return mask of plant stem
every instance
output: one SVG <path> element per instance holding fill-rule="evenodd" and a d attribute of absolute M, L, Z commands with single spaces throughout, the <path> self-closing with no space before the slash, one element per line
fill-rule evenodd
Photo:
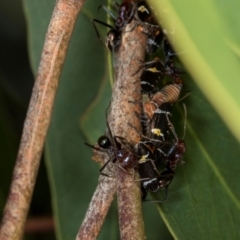
<path fill-rule="evenodd" d="M 39 67 L 32 94 L 25 122 L 22 136 L 14 170 L 9 194 L 5 208 L 0 231 L 0 240 L 21 239 L 23 235 L 25 223 L 31 200 L 39 165 L 45 139 L 49 125 L 54 101 L 66 53 L 77 16 L 83 5 L 84 0 L 57 0 L 47 33 Z"/>
<path fill-rule="evenodd" d="M 139 141 L 139 137 L 138 133 L 142 131 L 140 121 L 136 116 L 136 112 L 141 113 L 141 105 L 139 104 L 141 100 L 141 93 L 140 76 L 141 72 L 140 65 L 144 60 L 145 55 L 146 37 L 137 26 L 135 21 L 132 21 L 123 32 L 121 47 L 118 52 L 114 53 L 115 64 L 115 80 L 114 84 L 110 110 L 108 120 L 113 136 L 119 136 L 124 138 L 133 146 Z M 111 170 L 108 175 L 116 174 L 116 178 L 111 178 L 104 176 L 100 176 L 99 183 L 90 203 L 82 225 L 79 230 L 76 240 L 93 240 L 97 238 L 114 195 L 117 189 L 118 197 L 120 234 L 122 239 L 145 239 L 144 229 L 144 225 L 142 217 L 141 198 L 139 182 L 134 181 L 134 177 L 138 179 L 138 175 L 133 168 L 128 173 L 115 166 L 116 163 L 108 165 L 106 169 Z M 129 123 L 135 127 L 133 130 Z M 93 158 L 99 160 L 98 156 Z M 108 159 L 108 156 L 104 161 L 105 163 Z M 136 157 L 136 166 L 138 160 Z"/>
<path fill-rule="evenodd" d="M 99 182 L 99 183 L 95 191 L 87 211 L 83 222 L 81 226 L 77 235 L 76 240 L 92 240 L 96 239 L 100 231 L 105 218 L 110 206 L 117 188 L 116 183 L 116 178 L 112 178 L 100 175 Z"/>
<path fill-rule="evenodd" d="M 141 113 L 141 91 L 140 76 L 142 71 L 138 71 L 145 57 L 146 36 L 143 34 L 137 26 L 135 21 L 133 21 L 125 28 L 122 38 L 122 43 L 118 53 L 116 55 L 115 81 L 111 104 L 111 109 L 109 117 L 110 121 L 110 126 L 115 136 L 120 136 L 124 138 L 133 146 L 139 141 L 139 133 L 141 133 L 141 126 L 139 118 L 135 115 Z M 142 216 L 141 197 L 139 182 L 133 180 L 139 178 L 134 169 L 131 170 L 132 174 L 126 173 L 122 169 L 118 169 L 117 174 L 117 182 L 118 188 L 117 190 L 118 200 L 119 220 L 121 240 L 136 239 L 140 240 L 145 239 L 144 224 Z M 135 129 L 131 128 L 130 123 Z"/>

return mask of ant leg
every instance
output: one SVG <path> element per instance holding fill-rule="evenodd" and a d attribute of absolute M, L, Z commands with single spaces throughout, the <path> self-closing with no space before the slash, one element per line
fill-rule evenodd
<path fill-rule="evenodd" d="M 165 195 L 164 199 L 160 200 L 143 200 L 143 202 L 154 202 L 158 203 L 159 202 L 163 202 L 167 201 L 168 190 L 168 186 L 166 186 L 165 189 Z"/>
<path fill-rule="evenodd" d="M 109 163 L 111 161 L 112 161 L 113 158 L 109 158 L 105 164 L 101 167 L 99 171 L 101 173 L 99 174 L 105 175 L 107 174 L 102 173 L 102 172 Z"/>
<path fill-rule="evenodd" d="M 137 104 L 143 104 L 142 98 L 141 100 L 132 101 L 128 101 L 128 103 Z"/>
<path fill-rule="evenodd" d="M 141 191 L 142 197 L 142 201 L 145 201 L 146 196 L 147 198 L 148 191 L 149 190 L 145 189 L 141 184 Z"/>
<path fill-rule="evenodd" d="M 100 8 L 104 8 L 102 9 L 107 13 L 115 20 L 117 19 L 114 15 L 106 6 L 102 5 L 101 4 L 98 8 L 99 11 Z"/>
<path fill-rule="evenodd" d="M 167 199 L 166 198 L 162 200 L 153 200 L 143 199 L 142 202 L 151 202 L 156 203 L 161 202 L 165 202 Z"/>
<path fill-rule="evenodd" d="M 130 150 L 131 153 L 132 151 L 133 146 L 124 138 L 119 136 L 115 136 L 114 139 L 115 137 L 115 142 L 116 140 L 118 144 L 119 142 L 118 143 L 117 139 L 121 139 L 122 140 L 122 144 L 129 150 Z"/>
<path fill-rule="evenodd" d="M 168 155 L 166 153 L 159 148 L 157 148 L 157 152 L 158 151 L 166 157 Z M 165 146 L 166 145 L 173 145 L 173 143 L 168 142 L 164 142 L 164 143 L 161 147 Z"/>
<path fill-rule="evenodd" d="M 137 11 L 136 5 L 132 4 L 131 12 L 129 18 L 129 20 L 132 19 L 133 15 L 134 16 L 136 9 Z"/>
<path fill-rule="evenodd" d="M 96 32 L 98 36 L 99 37 L 100 37 L 99 33 L 96 27 L 95 22 L 96 22 L 111 29 L 116 29 L 114 27 L 104 22 L 97 19 L 92 19 L 92 22 L 96 30 Z"/>
<path fill-rule="evenodd" d="M 118 142 L 117 141 L 113 136 L 109 123 L 107 119 L 107 112 L 110 107 L 110 103 L 105 112 L 106 120 L 107 127 L 110 137 L 110 141 L 115 144 L 113 144 L 115 148 L 116 147 L 119 151 L 121 148 L 121 144 Z"/>
<path fill-rule="evenodd" d="M 157 57 L 155 57 L 154 60 L 143 63 L 143 66 L 146 67 L 149 65 L 153 64 L 154 63 L 158 62 L 163 66 L 164 66 L 163 62 Z"/>
<path fill-rule="evenodd" d="M 119 11 L 120 6 L 117 2 L 113 2 L 115 3 L 113 4 L 117 12 Z"/>
<path fill-rule="evenodd" d="M 160 174 L 155 164 L 152 159 L 149 159 L 151 162 L 154 169 L 158 174 L 159 176 Z"/>
<path fill-rule="evenodd" d="M 168 125 L 169 127 L 172 132 L 172 133 L 174 136 L 176 140 L 176 141 L 180 141 L 179 140 L 174 127 L 172 123 L 169 119 L 168 115 L 166 113 L 166 118 L 168 122 Z"/>
<path fill-rule="evenodd" d="M 105 151 L 102 149 L 100 149 L 94 146 L 87 143 L 83 143 L 86 145 L 98 151 L 103 152 Z"/>
<path fill-rule="evenodd" d="M 139 164 L 142 164 L 150 161 L 154 170 L 156 171 L 159 176 L 160 174 L 155 164 L 152 159 L 148 158 L 149 159 L 145 159 L 141 161 L 141 159 L 139 160 Z M 151 178 L 146 178 L 148 179 L 144 179 L 147 180 L 151 180 Z M 154 179 L 153 177 L 152 179 Z M 143 178 L 142 180 L 144 180 Z"/>
<path fill-rule="evenodd" d="M 138 132 L 138 135 L 142 138 L 149 139 L 149 138 L 145 136 L 140 133 L 139 132 L 135 127 L 136 126 L 134 126 L 130 123 L 127 124 L 132 127 L 136 132 L 137 134 Z"/>
<path fill-rule="evenodd" d="M 141 178 L 133 180 L 137 182 L 139 181 L 143 181 L 150 180 L 150 178 Z"/>
<path fill-rule="evenodd" d="M 180 98 L 177 102 L 179 102 L 186 98 L 187 97 L 191 94 L 191 91 L 187 91 L 184 96 Z"/>
<path fill-rule="evenodd" d="M 186 106 L 184 103 L 183 105 L 185 118 L 184 116 L 184 131 L 182 139 L 184 139 L 185 138 L 186 128 L 187 115 L 187 111 Z"/>
<path fill-rule="evenodd" d="M 144 64 L 143 62 L 136 72 L 131 75 L 132 76 L 136 75 L 144 66 L 143 64 Z"/>
<path fill-rule="evenodd" d="M 100 175 L 107 176 L 105 177 L 115 178 L 115 176 L 111 176 L 107 174 L 100 172 Z"/>
<path fill-rule="evenodd" d="M 168 192 L 168 186 L 169 186 L 168 184 L 165 188 L 165 202 L 167 200 Z"/>
<path fill-rule="evenodd" d="M 152 139 L 138 132 L 136 128 L 132 125 L 129 123 L 128 123 L 139 135 L 141 138 L 148 140 L 152 142 L 161 143 L 163 143 L 163 141 L 156 139 Z"/>
<path fill-rule="evenodd" d="M 160 60 L 157 56 L 154 60 L 146 62 L 144 62 L 140 61 L 142 62 L 140 67 L 139 68 L 132 76 L 133 76 L 139 72 L 142 68 L 146 68 L 147 66 L 157 62 L 161 62 L 159 63 L 162 64 L 163 67 L 164 65 L 161 60 Z"/>
<path fill-rule="evenodd" d="M 126 174 L 131 175 L 131 174 L 124 169 L 124 168 L 119 165 L 116 164 L 117 167 L 126 173 Z"/>
<path fill-rule="evenodd" d="M 103 45 L 107 48 L 106 45 L 102 40 L 98 30 L 96 26 L 96 23 L 98 23 L 111 29 L 114 29 L 112 26 L 106 23 L 96 19 L 92 19 L 92 22 L 96 33 L 98 38 Z"/>

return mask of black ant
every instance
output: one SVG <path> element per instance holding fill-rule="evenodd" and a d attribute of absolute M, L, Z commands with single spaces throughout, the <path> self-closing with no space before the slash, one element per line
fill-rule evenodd
<path fill-rule="evenodd" d="M 175 139 L 173 143 L 170 141 L 164 141 L 165 139 L 160 140 L 156 140 L 156 136 L 151 139 L 151 135 L 146 137 L 147 141 L 143 141 L 137 144 L 137 152 L 141 157 L 139 161 L 139 172 L 141 179 L 142 199 L 145 201 L 148 191 L 152 192 L 156 192 L 160 189 L 165 188 L 165 196 L 163 200 L 158 200 L 153 202 L 162 202 L 166 200 L 168 192 L 168 188 L 173 179 L 175 174 L 173 170 L 175 169 L 178 164 L 186 164 L 182 159 L 182 157 L 186 150 L 186 148 L 184 140 L 186 128 L 186 118 L 187 114 L 185 104 L 184 107 L 185 116 L 184 129 L 184 134 L 182 140 L 178 139 L 178 138 L 173 125 L 168 118 L 168 114 L 166 115 L 166 119 L 162 117 L 163 121 L 154 121 L 154 129 L 160 129 L 161 132 L 164 124 L 165 129 L 170 129 L 173 134 Z M 165 165 L 165 169 L 159 174 L 157 167 L 160 163 Z M 166 103 L 161 106 L 161 111 L 165 114 L 162 108 Z"/>
<path fill-rule="evenodd" d="M 151 10 L 145 1 L 140 1 L 137 5 L 137 14 L 135 14 L 135 18 L 138 20 L 141 31 L 147 36 L 147 42 L 146 49 L 147 53 L 151 55 L 155 53 L 160 46 L 164 36 L 162 29 L 159 27 L 157 22 Z"/>
<path fill-rule="evenodd" d="M 114 2 L 114 6 L 118 14 L 117 18 L 107 7 L 103 5 L 99 7 L 109 14 L 114 21 L 114 27 L 106 23 L 96 19 L 92 20 L 96 32 L 99 39 L 101 39 L 95 23 L 99 23 L 111 29 L 107 34 L 105 42 L 106 47 L 111 51 L 117 51 L 120 45 L 121 41 L 121 35 L 124 27 L 134 19 L 137 21 L 137 25 L 139 25 L 143 33 L 147 35 L 147 40 L 146 51 L 150 54 L 155 53 L 159 47 L 163 39 L 164 35 L 162 29 L 158 26 L 156 21 L 153 16 L 145 1 L 141 1 L 137 4 L 130 2 L 126 1 L 119 5 L 118 3 Z"/>
<path fill-rule="evenodd" d="M 145 93 L 151 94 L 157 91 L 158 89 L 158 87 L 163 80 L 165 75 L 165 67 L 164 65 L 159 58 L 156 57 L 154 60 L 147 62 L 143 63 L 141 67 L 139 69 L 135 74 L 143 67 L 144 69 L 142 74 L 140 78 L 141 84 L 141 89 L 143 94 L 147 94 Z"/>
<path fill-rule="evenodd" d="M 120 5 L 114 1 L 114 5 L 118 13 L 118 17 L 115 16 L 108 8 L 103 5 L 98 8 L 103 8 L 105 12 L 106 12 L 114 19 L 115 25 L 113 26 L 99 20 L 95 19 L 92 20 L 96 33 L 99 39 L 100 39 L 100 37 L 99 33 L 95 24 L 96 22 L 105 26 L 111 29 L 107 34 L 105 42 L 106 47 L 111 51 L 117 51 L 118 47 L 120 46 L 121 40 L 121 34 L 123 30 L 124 27 L 132 20 L 134 13 L 134 8 L 132 3 L 126 2 L 125 2 Z"/>
<path fill-rule="evenodd" d="M 187 114 L 186 107 L 183 103 L 185 115 L 184 130 L 184 134 L 182 139 L 178 139 L 172 123 L 170 123 L 171 129 L 175 138 L 175 142 L 173 144 L 169 149 L 169 150 L 165 156 L 166 165 L 165 170 L 160 173 L 159 177 L 148 180 L 148 182 L 143 182 L 142 185 L 143 193 L 146 198 L 147 192 L 148 190 L 151 191 L 149 187 L 154 181 L 155 185 L 157 181 L 159 185 L 159 189 L 161 188 L 165 188 L 165 198 L 162 200 L 152 201 L 155 202 L 161 202 L 167 200 L 168 188 L 173 179 L 175 174 L 173 170 L 175 169 L 178 164 L 186 164 L 183 160 L 183 155 L 186 151 L 186 146 L 184 140 L 186 128 L 186 120 Z M 161 163 L 164 160 L 160 159 Z"/>
<path fill-rule="evenodd" d="M 164 35 L 161 28 L 157 25 L 153 25 L 145 23 L 141 23 L 143 24 L 140 24 L 142 32 L 147 36 L 147 40 L 146 51 L 149 55 L 153 55 L 159 48 L 164 37 Z"/>
<path fill-rule="evenodd" d="M 176 67 L 175 67 L 174 63 L 174 59 L 177 54 L 175 52 L 169 42 L 165 37 L 163 41 L 163 50 L 165 57 L 164 63 L 166 74 L 172 77 L 177 81 L 178 80 L 180 75 L 185 73 L 184 71 Z"/>
<path fill-rule="evenodd" d="M 169 124 L 172 131 L 175 139 L 173 144 L 170 148 L 166 155 L 166 161 L 169 166 L 172 170 L 174 170 L 178 164 L 185 164 L 185 162 L 183 160 L 183 153 L 184 155 L 186 151 L 186 147 L 184 139 L 185 137 L 186 128 L 186 124 L 187 112 L 185 104 L 183 104 L 184 111 L 185 115 L 184 122 L 184 131 L 182 139 L 180 139 L 178 138 L 173 126 L 171 122 Z"/>
<path fill-rule="evenodd" d="M 107 152 L 110 158 L 109 159 L 101 168 L 100 170 L 100 174 L 107 176 L 109 175 L 107 175 L 102 172 L 111 160 L 114 163 L 118 162 L 118 167 L 125 171 L 126 171 L 131 168 L 137 168 L 138 162 L 137 157 L 130 144 L 126 139 L 119 136 L 113 136 L 108 122 L 107 120 L 107 127 L 109 135 L 109 138 L 105 135 L 99 137 L 98 142 L 99 148 L 96 147 L 87 143 L 84 143 L 88 146 L 98 151 L 103 152 Z M 117 140 L 121 140 L 121 143 Z"/>
<path fill-rule="evenodd" d="M 175 67 L 173 61 L 173 55 L 170 54 L 170 50 L 168 51 L 165 62 L 163 62 L 157 57 L 150 61 L 143 63 L 139 68 L 133 75 L 134 75 L 139 72 L 139 70 L 143 68 L 143 70 L 142 74 L 140 78 L 141 84 L 141 88 L 142 94 L 147 94 L 151 98 L 153 94 L 159 91 L 160 87 L 162 84 L 165 76 L 168 75 L 172 77 L 173 78 L 173 82 L 177 84 L 182 84 L 182 80 L 178 76 L 183 73 L 183 71 Z"/>
<path fill-rule="evenodd" d="M 149 178 L 149 180 L 142 181 L 141 185 L 142 195 L 142 199 L 143 201 L 158 202 L 163 202 L 167 200 L 168 192 L 168 188 L 174 177 L 174 173 L 175 174 L 173 170 L 167 166 L 166 166 L 165 170 L 161 172 L 158 176 L 153 178 Z M 156 192 L 160 190 L 158 189 L 162 189 L 165 188 L 165 195 L 164 199 L 160 200 L 146 200 L 146 198 L 148 191 L 152 192 Z"/>
<path fill-rule="evenodd" d="M 108 50 L 113 51 L 117 51 L 118 47 L 120 46 L 121 40 L 121 31 L 118 30 L 114 27 L 108 24 L 96 19 L 92 19 L 92 22 L 96 32 L 97 36 L 100 40 L 102 43 L 100 35 L 95 24 L 96 22 L 101 24 L 111 29 L 107 34 L 106 38 L 105 39 L 105 45 Z"/>
<path fill-rule="evenodd" d="M 139 172 L 141 182 L 142 200 L 145 201 L 153 201 L 151 200 L 146 200 L 146 198 L 148 191 L 152 192 L 156 192 L 160 189 L 165 188 L 165 198 L 162 200 L 157 200 L 157 202 L 161 202 L 166 201 L 167 197 L 167 189 L 173 178 L 174 174 L 174 173 L 170 168 L 166 167 L 165 170 L 160 173 L 159 172 L 155 164 L 156 160 L 156 157 L 154 153 L 156 151 L 156 147 L 153 142 L 149 141 L 141 141 L 136 145 L 137 153 L 140 157 L 139 162 L 138 160 L 139 166 L 138 170 Z"/>

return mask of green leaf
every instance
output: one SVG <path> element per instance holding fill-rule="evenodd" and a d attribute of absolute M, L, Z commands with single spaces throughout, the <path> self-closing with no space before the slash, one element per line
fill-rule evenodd
<path fill-rule="evenodd" d="M 160 17 L 162 25 L 169 31 L 174 27 L 175 32 L 172 36 L 177 50 L 182 61 L 196 84 L 190 79 L 184 77 L 185 84 L 192 92 L 189 98 L 185 100 L 188 111 L 188 118 L 186 142 L 187 146 L 187 153 L 185 159 L 188 165 L 179 167 L 176 171 L 176 176 L 169 189 L 169 202 L 159 205 L 158 209 L 173 236 L 177 239 L 239 239 L 240 231 L 235 227 L 240 218 L 239 185 L 236 178 L 240 169 L 238 162 L 240 133 L 238 124 L 240 100 L 237 87 L 240 73 L 239 66 L 239 33 L 238 8 L 239 2 L 230 0 L 227 4 L 220 1 L 200 1 L 196 2 L 184 1 L 150 1 Z"/>
<path fill-rule="evenodd" d="M 240 99 L 237 88 L 240 74 L 239 61 L 239 35 L 238 31 L 240 24 L 238 11 L 239 1 L 231 0 L 226 3 L 222 1 L 209 1 L 207 0 L 195 2 L 172 0 L 174 1 L 156 1 L 152 0 L 151 3 L 156 10 L 162 24 L 169 31 L 174 30 L 174 34 L 169 35 L 172 39 L 182 61 L 206 97 L 214 107 L 233 134 L 240 142 L 240 131 L 238 121 L 240 118 Z"/>

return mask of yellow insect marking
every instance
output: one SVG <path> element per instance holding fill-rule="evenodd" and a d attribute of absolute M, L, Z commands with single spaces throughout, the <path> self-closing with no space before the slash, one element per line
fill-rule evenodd
<path fill-rule="evenodd" d="M 149 12 L 147 8 L 143 6 L 140 6 L 138 9 L 138 11 L 143 12 L 145 11 L 146 12 L 149 14 Z"/>
<path fill-rule="evenodd" d="M 147 71 L 154 72 L 160 72 L 159 69 L 158 71 L 156 67 L 152 67 L 154 68 L 148 68 Z"/>
<path fill-rule="evenodd" d="M 161 131 L 161 129 L 156 128 L 152 128 L 154 129 L 151 129 L 151 132 L 156 135 L 159 136 L 164 136 Z"/>
<path fill-rule="evenodd" d="M 145 154 L 147 155 L 143 155 L 139 161 L 140 164 L 146 162 L 146 160 L 149 154 Z"/>

